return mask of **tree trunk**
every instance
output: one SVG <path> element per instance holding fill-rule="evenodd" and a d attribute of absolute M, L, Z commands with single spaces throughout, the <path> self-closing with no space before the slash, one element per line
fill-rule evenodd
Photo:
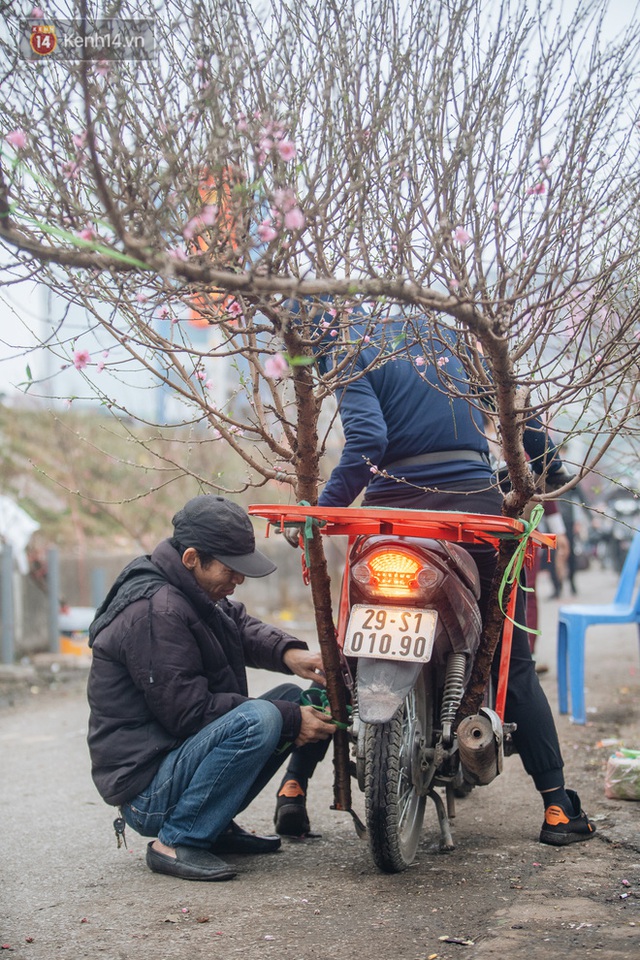
<path fill-rule="evenodd" d="M 307 542 L 310 581 L 317 633 L 325 671 L 327 693 L 333 718 L 342 723 L 348 723 L 347 699 L 332 609 L 331 584 L 321 534 L 315 525 L 313 535 Z M 314 393 L 312 375 L 308 367 L 293 365 L 297 412 L 297 436 L 296 467 L 298 500 L 317 504 L 319 467 L 317 424 L 321 406 Z M 351 789 L 349 763 L 349 742 L 346 730 L 337 729 L 334 735 L 334 807 L 340 810 L 351 810 Z M 282 333 L 290 357 L 296 357 L 304 353 L 297 334 L 293 328 L 289 327 Z"/>
<path fill-rule="evenodd" d="M 501 349 L 492 353 L 494 369 L 500 372 L 497 382 L 496 392 L 501 404 L 500 424 L 503 455 L 507 464 L 512 488 L 504 500 L 502 510 L 503 516 L 519 518 L 534 492 L 534 484 L 531 473 L 526 461 L 523 443 L 523 411 L 528 405 L 528 392 L 516 390 L 514 377 L 505 347 L 501 344 Z M 499 591 L 506 570 L 518 547 L 518 540 L 500 540 L 496 567 L 489 595 L 481 639 L 474 661 L 471 676 L 455 720 L 456 726 L 467 716 L 477 713 L 481 705 L 488 684 L 495 652 L 501 637 L 511 591 L 503 595 L 503 610 L 500 603 Z M 518 589 L 518 583 L 513 583 L 511 590 Z"/>
<path fill-rule="evenodd" d="M 327 686 L 327 692 L 333 718 L 342 723 L 348 722 L 346 689 L 343 678 L 340 657 L 332 611 L 330 581 L 320 532 L 314 528 L 313 539 L 309 541 L 310 581 L 315 614 L 317 633 L 322 654 Z M 351 788 L 349 764 L 349 738 L 346 730 L 338 728 L 334 735 L 334 805 L 337 810 L 351 810 Z"/>
<path fill-rule="evenodd" d="M 475 658 L 470 679 L 467 685 L 463 699 L 458 711 L 455 722 L 456 726 L 466 717 L 477 713 L 482 703 L 489 678 L 496 648 L 500 640 L 504 623 L 504 617 L 498 597 L 500 585 L 505 572 L 518 546 L 517 541 L 502 540 L 500 545 L 495 573 L 491 587 L 486 617 L 480 642 Z M 504 607 L 508 606 L 508 595 L 504 600 Z M 512 589 L 518 589 L 515 584 Z"/>

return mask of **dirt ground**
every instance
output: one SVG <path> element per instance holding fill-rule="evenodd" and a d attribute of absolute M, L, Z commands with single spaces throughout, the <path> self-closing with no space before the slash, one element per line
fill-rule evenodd
<path fill-rule="evenodd" d="M 3 825 L 0 870 L 0 947 L 17 960 L 75 960 L 104 957 L 110 960 L 191 960 L 240 957 L 244 960 L 323 960 L 357 956 L 365 960 L 525 960 L 567 957 L 637 960 L 640 955 L 640 802 L 606 800 L 603 788 L 605 763 L 615 743 L 640 748 L 640 679 L 636 630 L 601 627 L 589 631 L 587 646 L 588 725 L 581 727 L 557 717 L 569 785 L 576 789 L 599 830 L 593 841 L 559 850 L 537 843 L 543 808 L 516 756 L 508 759 L 501 777 L 457 803 L 453 853 L 439 854 L 436 812 L 428 805 L 423 840 L 415 864 L 402 875 L 383 875 L 373 866 L 366 843 L 358 839 L 348 815 L 332 811 L 332 767 L 328 761 L 314 779 L 310 802 L 311 823 L 321 839 L 285 842 L 279 854 L 235 859 L 241 872 L 231 882 L 211 884 L 183 881 L 150 873 L 144 862 L 146 841 L 128 830 L 128 849 L 117 849 L 111 825 L 114 812 L 102 803 L 90 779 L 86 739 L 85 667 L 45 663 L 0 681 L 0 813 Z M 545 602 L 538 658 L 551 666 L 541 679 L 556 713 L 555 654 L 557 603 Z M 272 832 L 275 783 L 242 815 L 242 824 L 259 832 Z M 580 576 L 581 599 L 608 601 L 615 589 L 615 576 L 607 571 L 590 570 Z M 252 674 L 255 693 L 275 684 L 277 677 Z M 356 794 L 354 806 L 363 815 L 362 797 Z M 543 580 L 541 597 L 550 591 Z"/>

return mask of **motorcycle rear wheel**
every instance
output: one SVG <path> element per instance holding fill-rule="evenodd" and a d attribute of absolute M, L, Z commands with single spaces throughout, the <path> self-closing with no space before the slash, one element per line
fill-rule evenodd
<path fill-rule="evenodd" d="M 367 724 L 365 732 L 365 805 L 368 835 L 372 857 L 378 868 L 387 873 L 403 872 L 413 862 L 421 836 L 426 800 L 426 796 L 420 796 L 413 782 L 421 780 L 419 742 L 430 744 L 431 740 L 433 700 L 425 683 L 424 673 L 421 673 L 415 686 L 393 718 L 385 724 Z"/>

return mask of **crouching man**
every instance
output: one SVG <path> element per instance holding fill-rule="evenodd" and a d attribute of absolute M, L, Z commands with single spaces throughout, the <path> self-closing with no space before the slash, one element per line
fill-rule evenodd
<path fill-rule="evenodd" d="M 240 506 L 220 496 L 203 495 L 190 500 L 173 518 L 173 536 L 161 542 L 150 556 L 135 559 L 119 575 L 89 628 L 93 653 L 88 685 L 90 712 L 88 740 L 94 782 L 106 803 L 120 807 L 123 820 L 136 832 L 155 839 L 147 845 L 146 863 L 152 871 L 195 880 L 227 880 L 237 871 L 216 855 L 273 852 L 281 845 L 279 836 L 261 837 L 242 829 L 233 818 L 251 803 L 293 749 L 296 765 L 309 776 L 325 753 L 334 728 L 329 717 L 311 706 L 300 706 L 301 688 L 285 682 L 257 700 L 248 698 L 246 665 L 294 675 L 324 685 L 321 656 L 310 652 L 305 643 L 249 615 L 242 604 L 228 598 L 246 577 L 263 577 L 275 571 L 275 565 L 257 549 L 250 519 Z"/>

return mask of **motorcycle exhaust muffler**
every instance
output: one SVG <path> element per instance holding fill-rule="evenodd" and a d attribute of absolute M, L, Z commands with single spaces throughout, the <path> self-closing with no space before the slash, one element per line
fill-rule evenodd
<path fill-rule="evenodd" d="M 467 717 L 460 723 L 457 730 L 458 748 L 461 762 L 466 780 L 476 785 L 484 785 L 490 783 L 502 770 L 504 753 L 502 724 L 497 714 L 491 709 L 483 707 L 478 714 Z"/>

